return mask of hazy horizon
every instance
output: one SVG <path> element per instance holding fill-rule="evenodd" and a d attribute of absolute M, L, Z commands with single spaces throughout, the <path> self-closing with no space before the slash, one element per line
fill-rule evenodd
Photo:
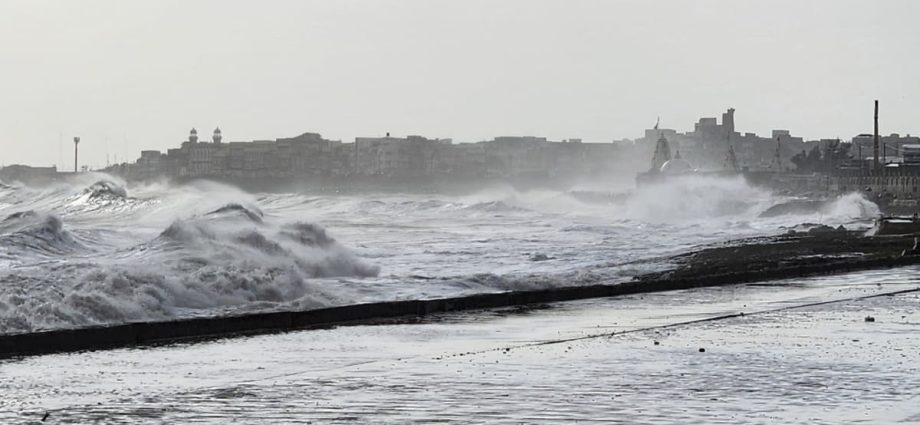
<path fill-rule="evenodd" d="M 881 133 L 920 133 L 920 85 L 913 73 L 920 61 L 912 49 L 920 37 L 917 21 L 920 3 L 905 1 L 866 2 L 822 1 L 797 2 L 561 1 L 324 1 L 320 2 L 138 1 L 0 1 L 1 90 L 0 163 L 71 166 L 73 136 L 81 136 L 81 164 L 104 166 L 106 159 L 135 160 L 140 150 L 176 147 L 194 126 L 205 139 L 219 125 L 227 141 L 279 138 L 315 131 L 330 139 L 350 141 L 355 137 L 417 134 L 469 143 L 503 135 L 530 135 L 599 142 L 638 137 L 660 117 L 662 126 L 686 132 L 700 116 L 718 117 L 727 107 L 735 107 L 737 130 L 765 135 L 778 127 L 808 139 L 851 136 L 872 130 L 872 99 L 881 100 Z"/>

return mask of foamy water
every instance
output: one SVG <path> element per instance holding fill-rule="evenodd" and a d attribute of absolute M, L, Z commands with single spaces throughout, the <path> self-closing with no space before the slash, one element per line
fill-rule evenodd
<path fill-rule="evenodd" d="M 356 195 L 252 194 L 218 183 L 128 185 L 109 175 L 87 174 L 71 181 L 42 189 L 14 184 L 0 189 L 0 333 L 277 309 L 301 309 L 380 300 L 425 298 L 486 292 L 622 281 L 642 272 L 670 267 L 659 258 L 705 244 L 745 236 L 779 233 L 804 221 L 862 227 L 879 210 L 857 194 L 846 195 L 829 206 L 809 214 L 761 219 L 759 213 L 784 200 L 745 184 L 741 178 L 687 177 L 638 191 L 621 203 L 591 203 L 558 191 L 517 191 L 510 187 L 491 187 L 466 195 L 377 193 Z"/>
<path fill-rule="evenodd" d="M 920 418 L 920 358 L 918 334 L 920 299 L 917 292 L 878 296 L 918 288 L 917 267 L 823 277 L 556 303 L 534 310 L 511 308 L 485 312 L 463 312 L 431 316 L 419 323 L 381 326 L 352 326 L 223 339 L 197 343 L 48 355 L 0 361 L 0 423 L 38 423 L 143 423 L 480 423 L 769 424 L 916 423 Z"/>

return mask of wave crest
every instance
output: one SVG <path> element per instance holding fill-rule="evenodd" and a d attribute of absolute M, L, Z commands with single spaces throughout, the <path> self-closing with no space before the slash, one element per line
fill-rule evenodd
<path fill-rule="evenodd" d="M 84 193 L 88 195 L 89 199 L 104 199 L 108 200 L 119 199 L 126 199 L 128 196 L 127 191 L 125 187 L 109 180 L 99 180 L 84 190 Z"/>
<path fill-rule="evenodd" d="M 46 255 L 59 255 L 74 252 L 86 248 L 72 236 L 64 227 L 62 220 L 58 216 L 47 214 L 41 214 L 28 210 L 10 214 L 0 224 L 0 248 L 4 249 L 9 255 L 28 252 Z"/>

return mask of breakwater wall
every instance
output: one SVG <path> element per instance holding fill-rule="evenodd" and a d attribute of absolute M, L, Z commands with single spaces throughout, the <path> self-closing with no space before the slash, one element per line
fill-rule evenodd
<path fill-rule="evenodd" d="M 156 322 L 143 322 L 106 326 L 56 330 L 19 334 L 0 335 L 0 358 L 159 344 L 192 340 L 201 340 L 325 327 L 392 323 L 392 319 L 410 319 L 439 313 L 496 308 L 686 289 L 850 272 L 863 270 L 898 267 L 920 264 L 920 256 L 890 258 L 861 259 L 784 267 L 717 274 L 705 274 L 677 279 L 660 278 L 636 280 L 618 284 L 566 287 L 541 290 L 482 294 L 441 299 L 377 302 L 303 311 L 270 312 L 224 317 L 198 318 Z"/>

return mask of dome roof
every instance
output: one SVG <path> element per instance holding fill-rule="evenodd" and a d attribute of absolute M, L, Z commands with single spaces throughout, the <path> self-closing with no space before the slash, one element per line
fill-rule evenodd
<path fill-rule="evenodd" d="M 678 174 L 685 173 L 694 172 L 695 170 L 689 163 L 680 156 L 680 152 L 678 150 L 675 157 L 663 163 L 659 171 L 666 174 Z"/>

